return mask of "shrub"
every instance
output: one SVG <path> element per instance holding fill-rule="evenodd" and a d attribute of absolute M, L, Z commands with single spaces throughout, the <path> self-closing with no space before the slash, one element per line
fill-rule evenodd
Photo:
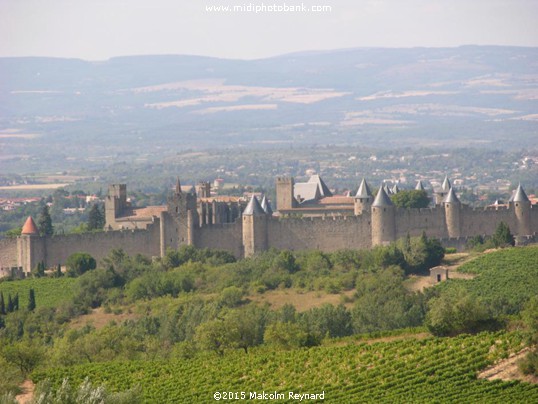
<path fill-rule="evenodd" d="M 86 253 L 81 252 L 77 252 L 69 256 L 66 262 L 67 270 L 67 275 L 71 277 L 79 276 L 88 271 L 96 268 L 96 262 L 94 258 L 90 255 Z"/>

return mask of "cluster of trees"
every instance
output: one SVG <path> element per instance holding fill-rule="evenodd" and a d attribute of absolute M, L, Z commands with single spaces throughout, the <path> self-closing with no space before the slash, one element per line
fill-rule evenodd
<path fill-rule="evenodd" d="M 513 235 L 510 230 L 509 226 L 505 222 L 500 222 L 495 231 L 493 235 L 489 237 L 479 235 L 471 238 L 467 243 L 467 248 L 477 251 L 483 251 L 487 249 L 494 248 L 501 248 L 513 246 L 515 245 L 515 240 Z"/>
<path fill-rule="evenodd" d="M 19 310 L 19 295 L 17 292 L 12 299 L 11 294 L 8 294 L 7 303 L 4 299 L 4 294 L 0 290 L 0 315 L 6 315 L 15 311 Z M 33 311 L 36 307 L 35 292 L 33 288 L 29 288 L 29 298 L 27 307 L 28 311 Z"/>
<path fill-rule="evenodd" d="M 392 201 L 396 207 L 405 208 L 427 208 L 430 203 L 430 198 L 425 190 L 403 190 L 399 192 L 390 196 Z"/>

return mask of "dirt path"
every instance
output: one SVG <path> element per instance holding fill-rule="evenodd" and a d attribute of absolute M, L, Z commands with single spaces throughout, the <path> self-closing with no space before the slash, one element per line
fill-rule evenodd
<path fill-rule="evenodd" d="M 524 358 L 529 351 L 529 348 L 525 348 L 516 354 L 512 354 L 509 358 L 505 359 L 494 365 L 487 368 L 478 374 L 478 378 L 490 380 L 495 380 L 499 379 L 504 381 L 517 380 L 530 383 L 538 383 L 538 377 L 529 375 L 525 375 L 518 369 L 518 361 Z"/>
<path fill-rule="evenodd" d="M 29 403 L 32 399 L 34 394 L 35 386 L 35 384 L 30 380 L 26 380 L 19 386 L 23 392 L 15 397 L 18 403 L 21 404 L 25 404 Z"/>

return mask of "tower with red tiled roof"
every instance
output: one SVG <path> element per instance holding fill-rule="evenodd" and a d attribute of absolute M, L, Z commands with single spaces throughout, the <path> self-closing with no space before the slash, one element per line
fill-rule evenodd
<path fill-rule="evenodd" d="M 32 217 L 30 215 L 25 222 L 23 226 L 21 231 L 21 235 L 39 235 L 39 232 L 35 223 Z"/>
<path fill-rule="evenodd" d="M 26 220 L 21 231 L 21 235 L 17 240 L 18 260 L 18 266 L 23 268 L 26 273 L 30 273 L 32 269 L 36 267 L 38 263 L 45 260 L 45 247 L 44 238 L 39 236 L 39 231 L 33 218 L 30 215 Z"/>

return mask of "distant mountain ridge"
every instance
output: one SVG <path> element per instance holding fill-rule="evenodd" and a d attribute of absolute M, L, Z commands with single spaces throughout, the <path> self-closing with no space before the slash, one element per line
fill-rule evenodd
<path fill-rule="evenodd" d="M 538 136 L 538 48 L 494 46 L 464 46 L 457 48 L 409 48 L 401 49 L 365 48 L 296 53 L 255 60 L 233 60 L 181 55 L 127 56 L 97 62 L 69 59 L 28 57 L 24 58 L 0 58 L 0 133 L 6 152 L 16 155 L 41 150 L 45 140 L 52 149 L 58 147 L 70 156 L 80 156 L 78 149 L 83 148 L 87 154 L 118 153 L 161 153 L 166 150 L 220 146 L 247 146 L 317 143 L 360 144 L 371 146 L 477 145 L 489 147 L 523 147 L 535 143 Z M 5 134 L 30 133 L 37 136 L 23 142 Z"/>

